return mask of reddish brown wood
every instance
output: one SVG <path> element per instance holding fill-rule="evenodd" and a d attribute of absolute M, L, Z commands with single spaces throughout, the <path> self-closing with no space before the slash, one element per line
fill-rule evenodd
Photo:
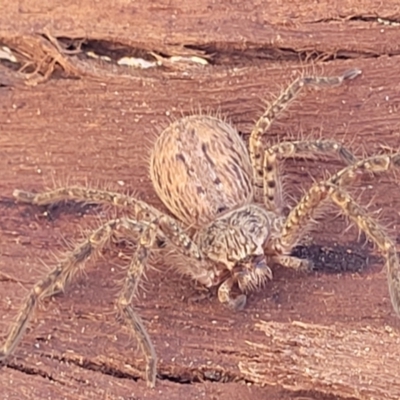
<path fill-rule="evenodd" d="M 63 206 L 50 211 L 13 203 L 12 193 L 15 188 L 35 190 L 69 181 L 133 192 L 160 208 L 146 171 L 149 144 L 170 120 L 197 108 L 218 110 L 247 134 L 263 107 L 261 99 L 270 99 L 303 70 L 333 75 L 358 66 L 364 75 L 340 88 L 306 92 L 271 129 L 270 140 L 313 134 L 342 140 L 359 154 L 398 149 L 400 70 L 398 59 L 399 28 L 361 19 L 376 17 L 398 19 L 395 3 L 364 1 L 356 10 L 349 0 L 333 7 L 333 3 L 298 2 L 289 10 L 276 1 L 266 10 L 254 2 L 233 9 L 204 2 L 189 7 L 181 2 L 144 2 L 143 9 L 122 1 L 89 10 L 89 2 L 64 5 L 44 1 L 33 6 L 23 1 L 17 11 L 11 3 L 0 17 L 1 41 L 10 45 L 18 38 L 30 37 L 29 43 L 39 43 L 37 35 L 46 27 L 53 37 L 84 37 L 155 51 L 165 50 L 165 55 L 182 54 L 182 44 L 214 51 L 212 58 L 218 65 L 129 71 L 100 65 L 86 68 L 96 75 L 64 80 L 56 71 L 46 83 L 26 87 L 22 75 L 0 68 L 0 194 L 0 304 L 1 332 L 5 333 L 28 289 L 55 262 L 52 253 L 66 250 L 65 240 L 77 242 L 81 230 L 92 228 L 109 215 L 98 208 Z M 126 261 L 112 251 L 59 296 L 44 305 L 9 365 L 0 370 L 0 385 L 4 399 L 99 399 L 205 398 L 210 399 L 399 399 L 400 387 L 399 322 L 390 305 L 385 276 L 380 264 L 371 264 L 360 274 L 329 275 L 322 273 L 299 275 L 279 269 L 265 291 L 251 296 L 246 311 L 237 314 L 223 308 L 215 298 L 197 303 L 189 301 L 194 292 L 190 282 L 158 266 L 150 271 L 136 306 L 145 320 L 160 357 L 157 390 L 149 391 L 142 380 L 143 358 L 126 331 L 115 319 L 113 302 L 123 278 Z M 371 210 L 383 209 L 381 218 L 396 239 L 400 205 L 398 182 L 389 175 L 368 180 L 362 202 L 374 197 Z M 312 182 L 310 177 L 341 166 L 335 161 L 289 163 L 291 190 L 295 196 Z M 366 255 L 368 248 L 356 243 L 357 235 L 351 231 L 342 236 L 345 224 L 332 218 L 316 233 L 316 242 L 332 247 L 337 243 L 351 247 L 356 252 Z M 338 53 L 353 58 L 322 62 L 314 67 L 289 55 L 281 49 L 292 48 L 296 56 L 306 49 L 326 54 Z M 64 55 L 66 60 L 77 66 L 76 60 Z"/>

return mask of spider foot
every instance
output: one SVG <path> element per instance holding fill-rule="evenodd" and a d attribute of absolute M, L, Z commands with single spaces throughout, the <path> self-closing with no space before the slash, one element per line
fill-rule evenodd
<path fill-rule="evenodd" d="M 36 195 L 35 193 L 30 192 L 16 189 L 16 190 L 13 191 L 13 196 L 18 202 L 31 204 L 34 203 L 34 202 Z"/>
<path fill-rule="evenodd" d="M 245 307 L 247 298 L 245 294 L 241 294 L 236 297 L 232 297 L 232 288 L 237 282 L 235 278 L 231 276 L 220 285 L 218 289 L 218 297 L 220 302 L 228 305 L 228 307 L 236 311 L 241 310 Z"/>

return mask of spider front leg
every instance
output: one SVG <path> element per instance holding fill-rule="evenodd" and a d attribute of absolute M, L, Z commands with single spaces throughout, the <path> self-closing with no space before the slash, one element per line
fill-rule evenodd
<path fill-rule="evenodd" d="M 348 166 L 356 163 L 357 159 L 348 149 L 338 142 L 331 140 L 306 140 L 304 141 L 286 141 L 270 147 L 264 152 L 263 179 L 264 203 L 267 209 L 275 212 L 276 214 L 281 215 L 286 204 L 282 187 L 282 180 L 279 168 L 279 159 L 283 159 L 295 156 L 297 154 L 303 154 L 307 153 L 324 155 L 322 154 L 336 153 Z"/>
<path fill-rule="evenodd" d="M 301 77 L 292 82 L 289 86 L 270 106 L 259 119 L 256 123 L 250 135 L 249 146 L 250 155 L 253 168 L 255 188 L 256 190 L 256 199 L 261 199 L 263 190 L 263 155 L 264 149 L 262 141 L 263 137 L 279 114 L 294 100 L 305 86 L 326 86 L 331 87 L 340 85 L 346 80 L 352 80 L 362 73 L 360 69 L 352 69 L 347 71 L 342 76 L 326 77 Z"/>
<path fill-rule="evenodd" d="M 195 261 L 186 267 L 185 273 L 202 284 L 207 287 L 211 287 L 221 282 L 221 277 L 218 277 L 218 273 L 213 269 L 212 264 L 208 264 L 196 243 L 190 239 L 187 235 L 172 218 L 165 215 L 159 220 L 160 227 L 162 231 L 174 246 L 176 250 L 186 257 L 189 260 Z M 233 288 L 237 283 L 240 289 L 241 279 L 240 275 L 234 274 L 228 277 L 218 286 L 218 298 L 220 302 L 235 310 L 240 310 L 245 307 L 247 298 L 245 294 L 241 294 L 235 297 L 231 294 Z"/>
<path fill-rule="evenodd" d="M 218 298 L 221 303 L 226 304 L 231 308 L 235 310 L 240 310 L 244 308 L 246 304 L 247 299 L 246 295 L 242 294 L 233 299 L 231 292 L 233 287 L 237 282 L 237 280 L 233 275 L 224 281 L 218 288 Z"/>

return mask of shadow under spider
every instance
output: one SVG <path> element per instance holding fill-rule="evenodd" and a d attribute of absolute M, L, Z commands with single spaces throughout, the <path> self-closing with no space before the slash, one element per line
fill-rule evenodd
<path fill-rule="evenodd" d="M 331 246 L 314 244 L 306 246 L 300 245 L 295 247 L 291 254 L 294 256 L 312 261 L 314 265 L 313 271 L 331 274 L 348 273 L 357 273 L 368 270 L 370 266 L 379 262 L 380 257 L 369 254 L 369 249 L 363 249 L 359 246 L 355 245 L 351 247 L 349 246 L 344 246 L 336 243 Z"/>

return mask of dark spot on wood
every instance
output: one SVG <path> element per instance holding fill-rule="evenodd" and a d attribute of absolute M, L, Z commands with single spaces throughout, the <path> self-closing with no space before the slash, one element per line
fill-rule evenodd
<path fill-rule="evenodd" d="M 217 210 L 217 214 L 219 214 L 224 212 L 229 209 L 228 208 L 228 207 L 224 205 L 222 205 L 218 207 Z"/>
<path fill-rule="evenodd" d="M 267 184 L 268 187 L 271 188 L 275 188 L 276 186 L 276 182 L 274 181 L 268 181 Z"/>

